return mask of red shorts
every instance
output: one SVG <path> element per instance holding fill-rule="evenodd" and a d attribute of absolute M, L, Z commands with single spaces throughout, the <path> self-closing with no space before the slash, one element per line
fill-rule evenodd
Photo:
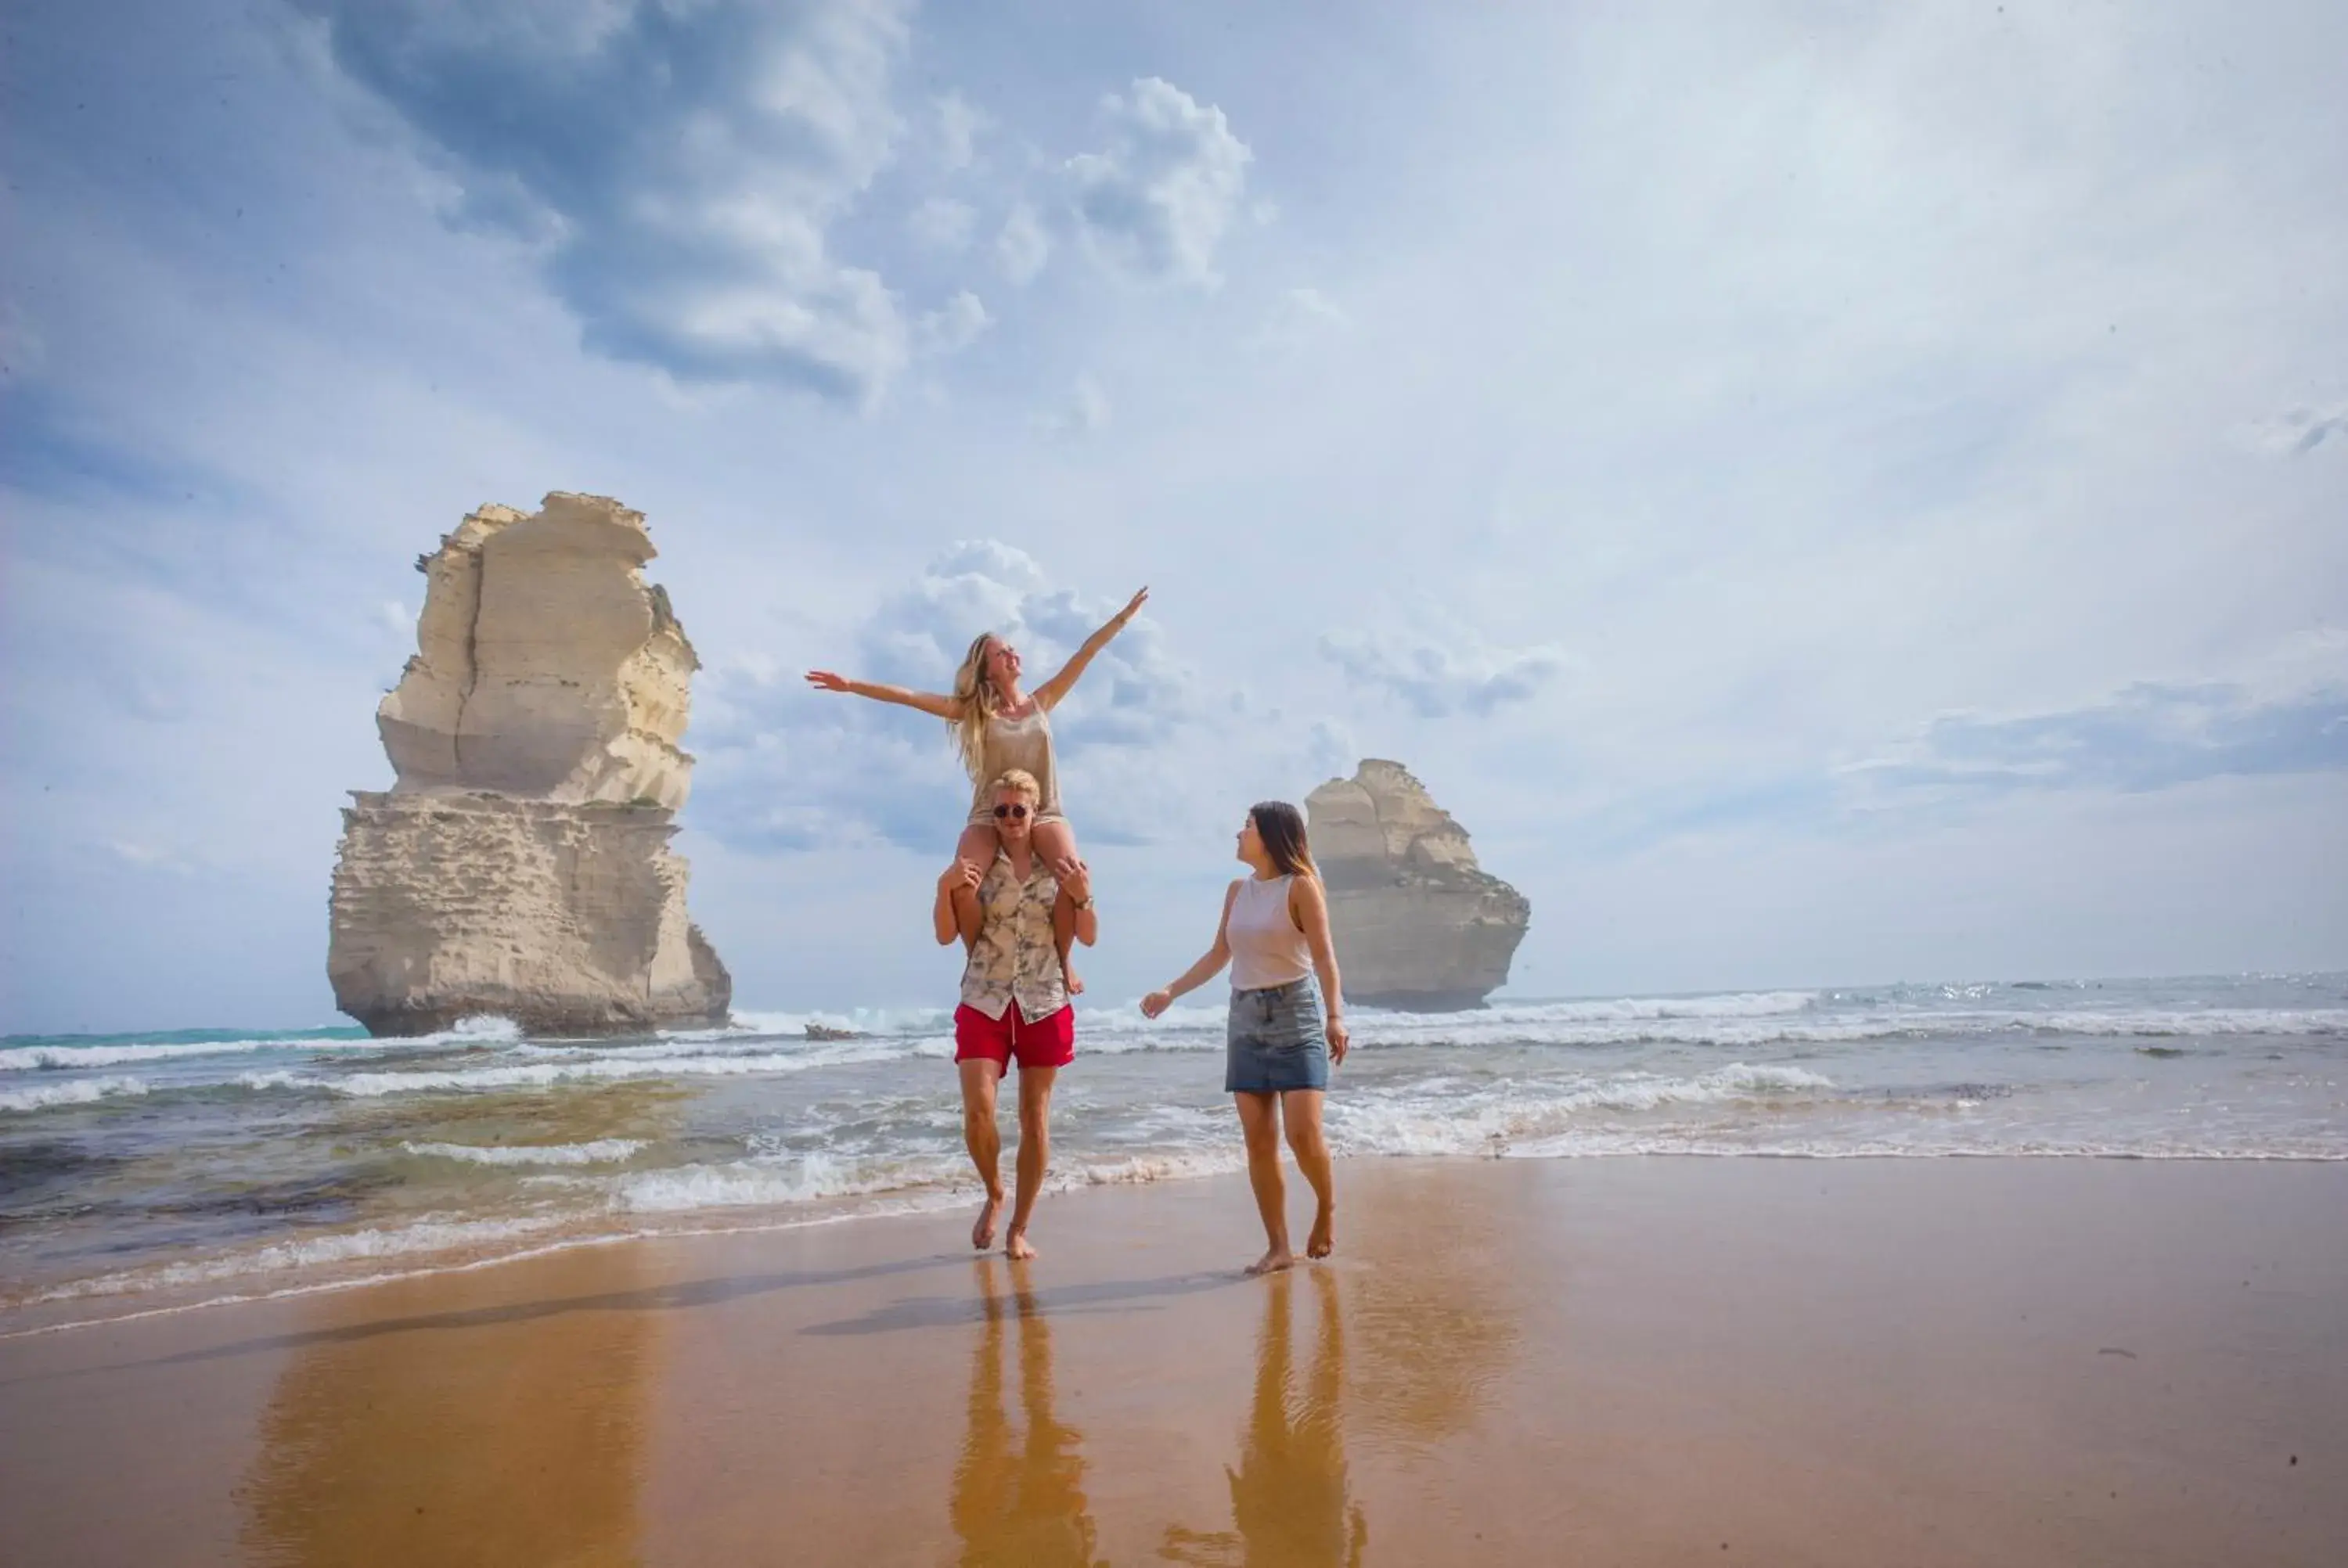
<path fill-rule="evenodd" d="M 1007 1071 L 1014 1057 L 1021 1069 L 1065 1067 L 1073 1061 L 1075 1053 L 1074 1008 L 1066 1005 L 1040 1020 L 1024 1021 L 1017 1002 L 1009 1003 L 1001 1020 L 994 1020 L 966 1003 L 958 1007 L 954 1015 L 956 1047 L 955 1061 L 992 1060 Z"/>

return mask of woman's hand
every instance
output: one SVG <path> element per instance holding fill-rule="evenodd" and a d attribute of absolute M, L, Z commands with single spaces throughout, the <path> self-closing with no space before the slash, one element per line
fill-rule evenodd
<path fill-rule="evenodd" d="M 817 689 L 831 692 L 845 693 L 850 692 L 850 682 L 846 678 L 829 671 L 808 671 L 805 679 Z"/>
<path fill-rule="evenodd" d="M 1124 609 L 1115 619 L 1121 624 L 1128 622 L 1136 615 L 1148 599 L 1149 589 L 1145 586 L 1134 595 Z"/>
<path fill-rule="evenodd" d="M 983 881 L 983 872 L 976 863 L 967 859 L 959 858 L 941 876 L 938 886 L 941 893 L 949 897 L 964 889 L 976 890 Z"/>
<path fill-rule="evenodd" d="M 1327 1044 L 1330 1060 L 1333 1065 L 1342 1063 L 1349 1050 L 1349 1030 L 1341 1015 L 1331 1014 L 1324 1024 L 1324 1037 Z"/>
<path fill-rule="evenodd" d="M 1170 990 L 1161 989 L 1150 993 L 1142 999 L 1139 1007 L 1145 1017 L 1155 1020 L 1165 1013 L 1174 999 Z"/>

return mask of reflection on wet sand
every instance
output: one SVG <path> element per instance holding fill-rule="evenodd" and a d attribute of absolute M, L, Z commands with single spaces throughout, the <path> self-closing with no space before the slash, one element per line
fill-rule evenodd
<path fill-rule="evenodd" d="M 374 1294 L 364 1303 L 322 1297 L 311 1342 L 293 1353 L 262 1422 L 262 1448 L 239 1494 L 245 1545 L 257 1561 L 282 1564 L 560 1563 L 570 1566 L 628 1563 L 637 1561 L 637 1495 L 645 1460 L 644 1421 L 660 1314 L 626 1308 L 556 1314 L 528 1312 L 454 1330 L 396 1327 L 396 1297 Z M 337 1316 L 361 1306 L 396 1323 L 383 1331 Z M 417 1303 L 437 1300 L 429 1282 L 418 1282 Z"/>
<path fill-rule="evenodd" d="M 1368 1536 L 1362 1507 L 1349 1501 L 1342 1414 L 1345 1348 L 1337 1277 L 1330 1270 L 1315 1268 L 1309 1272 L 1314 1350 L 1300 1388 L 1295 1386 L 1292 1297 L 1299 1288 L 1289 1273 L 1266 1280 L 1265 1315 L 1258 1344 L 1256 1383 L 1237 1467 L 1227 1470 L 1235 1530 L 1209 1532 L 1169 1527 L 1159 1557 L 1197 1566 L 1245 1564 L 1249 1568 L 1320 1568 L 1360 1564 Z"/>
<path fill-rule="evenodd" d="M 1014 1298 L 1005 1301 L 994 1258 L 975 1261 L 985 1317 L 972 1364 L 964 1446 L 955 1469 L 950 1512 L 965 1568 L 984 1564 L 1094 1567 L 1097 1531 L 1082 1486 L 1086 1465 L 1078 1450 L 1082 1433 L 1058 1420 L 1055 1408 L 1050 1325 L 1036 1306 L 1028 1265 L 1008 1263 Z M 1018 1385 L 1022 1430 L 1015 1436 L 1004 1406 L 1005 1317 L 1018 1320 Z"/>
<path fill-rule="evenodd" d="M 1494 1204 L 1462 1205 L 1450 1192 L 1430 1184 L 1397 1182 L 1379 1193 L 1385 1235 L 1411 1254 L 1348 1276 L 1350 1322 L 1356 1332 L 1352 1382 L 1358 1401 L 1356 1434 L 1392 1448 L 1420 1450 L 1468 1431 L 1518 1356 L 1518 1308 L 1513 1297 L 1521 1276 L 1519 1228 L 1537 1220 Z"/>

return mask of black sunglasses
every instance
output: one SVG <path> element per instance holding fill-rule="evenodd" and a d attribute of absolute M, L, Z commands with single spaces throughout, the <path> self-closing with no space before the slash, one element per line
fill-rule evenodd
<path fill-rule="evenodd" d="M 994 815 L 999 819 L 1004 818 L 1024 819 L 1029 815 L 1030 808 L 1022 803 L 1013 804 L 998 804 L 994 809 Z"/>

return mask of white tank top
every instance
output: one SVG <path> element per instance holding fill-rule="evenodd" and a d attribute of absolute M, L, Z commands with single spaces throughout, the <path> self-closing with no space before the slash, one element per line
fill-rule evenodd
<path fill-rule="evenodd" d="M 1231 985 L 1235 990 L 1251 990 L 1287 985 L 1312 973 L 1310 948 L 1303 932 L 1298 929 L 1288 907 L 1292 876 L 1283 875 L 1267 879 L 1251 876 L 1239 882 L 1226 924 L 1227 941 L 1231 954 Z"/>

